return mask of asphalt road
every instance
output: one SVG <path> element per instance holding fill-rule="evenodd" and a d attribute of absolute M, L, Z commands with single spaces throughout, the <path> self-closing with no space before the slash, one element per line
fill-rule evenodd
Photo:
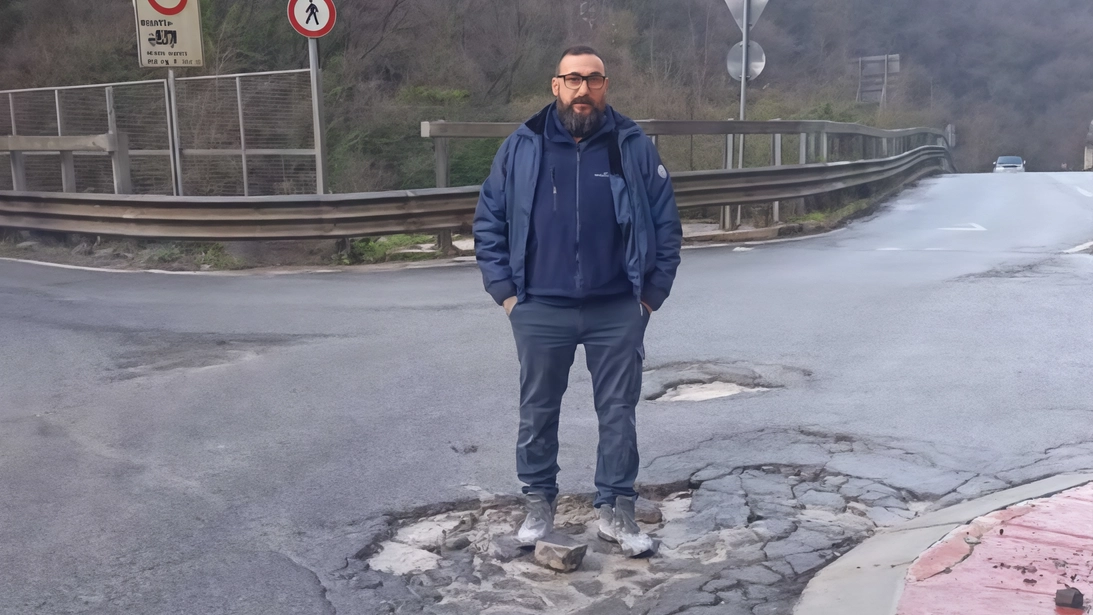
<path fill-rule="evenodd" d="M 0 613 L 330 613 L 321 583 L 327 570 L 359 549 L 360 527 L 378 514 L 474 496 L 472 488 L 506 494 L 518 489 L 513 470 L 517 363 L 505 314 L 485 295 L 474 267 L 298 275 L 195 276 L 77 271 L 0 260 Z M 878 214 L 833 235 L 739 251 L 726 247 L 686 251 L 673 297 L 652 320 L 647 341 L 649 366 L 707 360 L 810 370 L 811 378 L 763 394 L 698 403 L 647 403 L 638 411 L 642 455 L 647 460 L 693 448 L 700 442 L 768 428 L 891 441 L 970 472 L 999 473 L 1059 447 L 1093 441 L 1093 293 L 1093 255 L 1062 253 L 1093 238 L 1093 176 L 1075 173 L 931 178 L 892 201 Z M 591 492 L 596 433 L 589 380 L 578 358 L 562 414 L 562 490 Z M 1069 456 L 1050 470 L 1089 469 L 1093 458 Z"/>

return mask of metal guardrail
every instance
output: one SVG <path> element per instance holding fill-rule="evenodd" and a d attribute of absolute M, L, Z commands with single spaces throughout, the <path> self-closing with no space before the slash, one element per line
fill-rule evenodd
<path fill-rule="evenodd" d="M 882 129 L 855 124 L 816 120 L 794 121 L 783 120 L 765 121 L 647 120 L 637 120 L 638 124 L 648 136 L 728 135 L 739 134 L 753 135 L 798 134 L 812 134 L 849 135 L 891 139 L 929 135 L 944 139 L 950 138 L 946 131 L 930 128 Z M 504 138 L 513 133 L 522 123 L 490 123 L 434 121 L 421 123 L 421 136 L 425 138 Z"/>
<path fill-rule="evenodd" d="M 469 229 L 478 199 L 479 186 L 458 188 L 337 195 L 308 195 L 257 197 L 181 197 L 19 192 L 0 192 L 0 227 L 74 233 L 187 240 L 302 239 L 359 237 L 412 232 L 439 232 Z M 895 156 L 873 160 L 774 167 L 678 173 L 673 176 L 678 205 L 683 208 L 756 204 L 812 196 L 901 176 L 915 176 L 953 168 L 949 152 L 945 146 L 927 145 Z"/>
<path fill-rule="evenodd" d="M 785 137 L 797 136 L 798 152 L 796 164 L 801 165 L 817 162 L 830 162 L 832 158 L 846 153 L 861 160 L 882 158 L 902 154 L 926 145 L 953 146 L 956 131 L 951 125 L 944 131 L 930 128 L 882 129 L 855 124 L 816 120 L 792 121 L 781 120 L 765 121 L 717 121 L 699 120 L 681 121 L 640 120 L 636 122 L 656 145 L 660 137 L 709 135 L 724 136 L 723 169 L 744 168 L 745 141 L 748 136 L 762 136 L 771 140 L 771 166 L 784 165 L 783 142 Z M 436 182 L 437 187 L 448 187 L 450 178 L 450 139 L 505 138 L 522 125 L 517 123 L 421 122 L 421 136 L 433 140 L 435 154 Z M 742 210 L 737 208 L 735 217 L 728 205 L 721 209 L 720 222 L 722 229 L 731 230 L 740 225 Z M 774 200 L 771 219 L 776 223 L 781 220 L 780 201 Z M 439 236 L 442 247 L 450 242 L 450 236 L 445 233 Z"/>

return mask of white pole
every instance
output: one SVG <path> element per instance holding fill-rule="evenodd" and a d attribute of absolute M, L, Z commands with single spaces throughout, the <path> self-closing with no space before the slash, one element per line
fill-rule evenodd
<path fill-rule="evenodd" d="M 177 84 L 174 70 L 169 68 L 167 89 L 168 95 L 168 107 L 170 111 L 170 136 L 169 141 L 171 148 L 172 165 L 175 182 L 174 191 L 177 196 L 184 196 L 183 172 L 181 151 L 182 147 L 179 122 L 178 107 Z"/>
<path fill-rule="evenodd" d="M 742 43 L 743 49 L 743 65 L 741 79 L 740 114 L 740 120 L 744 122 L 747 118 L 746 114 L 747 94 L 747 83 L 749 75 L 749 59 L 751 4 L 751 0 L 745 0 L 743 14 L 743 28 L 742 26 L 743 39 Z M 746 135 L 741 132 L 739 147 L 739 168 L 744 168 L 745 162 L 745 145 Z"/>
<path fill-rule="evenodd" d="M 318 38 L 309 38 L 309 50 L 311 77 L 311 91 L 313 107 L 314 142 L 316 162 L 316 194 L 325 194 L 328 188 L 326 162 L 326 147 L 323 91 L 320 68 Z"/>
<path fill-rule="evenodd" d="M 740 113 L 740 121 L 746 121 L 747 84 L 749 73 L 749 65 L 750 25 L 751 0 L 745 0 L 743 14 L 743 39 L 742 43 L 743 47 L 743 68 L 741 82 Z"/>

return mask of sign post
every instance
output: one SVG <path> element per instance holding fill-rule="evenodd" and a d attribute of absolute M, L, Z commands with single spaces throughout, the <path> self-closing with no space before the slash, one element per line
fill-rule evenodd
<path fill-rule="evenodd" d="M 316 194 L 325 194 L 327 189 L 325 122 L 318 39 L 331 32 L 336 22 L 337 12 L 332 0 L 290 0 L 288 4 L 288 15 L 290 23 L 297 32 L 309 39 L 309 61 L 311 73 L 311 89 L 313 104 L 313 120 L 316 157 Z"/>
<path fill-rule="evenodd" d="M 743 15 L 742 19 L 743 23 L 742 31 L 743 37 L 741 48 L 742 54 L 742 65 L 744 69 L 740 81 L 741 85 L 740 108 L 740 121 L 746 120 L 747 82 L 750 77 L 749 73 L 750 37 L 751 0 L 744 0 Z M 741 162 L 743 162 L 743 157 L 741 154 Z"/>
<path fill-rule="evenodd" d="M 756 42 L 751 40 L 751 30 L 766 8 L 769 0 L 725 0 L 727 5 L 743 35 L 742 42 L 731 48 L 727 61 L 727 67 L 731 78 L 739 80 L 741 84 L 739 117 L 742 122 L 747 119 L 746 107 L 747 103 L 747 82 L 758 77 L 765 67 L 766 59 L 764 51 Z M 745 134 L 740 134 L 738 161 L 739 168 L 745 168 Z M 733 228 L 730 207 L 724 207 L 722 213 L 722 229 Z M 742 214 L 742 206 L 737 207 L 735 227 L 740 225 Z"/>
<path fill-rule="evenodd" d="M 747 82 L 758 77 L 765 67 L 766 61 L 765 53 L 757 43 L 751 40 L 750 31 L 764 11 L 770 0 L 724 0 L 743 34 L 743 41 L 731 49 L 727 61 L 728 70 L 732 78 L 739 80 L 741 84 L 740 107 L 740 121 L 747 120 L 746 108 L 747 100 Z M 741 134 L 739 160 L 740 169 L 744 167 L 744 136 Z"/>
<path fill-rule="evenodd" d="M 168 67 L 167 105 L 169 114 L 168 125 L 171 132 L 169 138 L 173 179 L 173 190 L 176 196 L 183 196 L 182 169 L 175 88 L 175 68 L 194 68 L 203 66 L 203 40 L 200 11 L 200 0 L 133 0 L 137 26 L 138 55 L 141 67 Z"/>
<path fill-rule="evenodd" d="M 141 67 L 195 68 L 203 66 L 203 41 L 201 25 L 199 0 L 134 0 L 137 26 L 139 56 Z"/>

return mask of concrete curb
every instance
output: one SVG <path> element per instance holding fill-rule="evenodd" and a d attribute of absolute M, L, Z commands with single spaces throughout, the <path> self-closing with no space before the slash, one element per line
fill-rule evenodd
<path fill-rule="evenodd" d="M 927 514 L 896 527 L 881 531 L 825 568 L 809 583 L 793 611 L 794 615 L 828 615 L 844 613 L 858 615 L 895 615 L 908 569 L 918 556 L 955 529 L 979 517 L 1027 500 L 1047 497 L 1075 487 L 1093 482 L 1093 473 L 1059 475 L 1006 490 Z"/>

